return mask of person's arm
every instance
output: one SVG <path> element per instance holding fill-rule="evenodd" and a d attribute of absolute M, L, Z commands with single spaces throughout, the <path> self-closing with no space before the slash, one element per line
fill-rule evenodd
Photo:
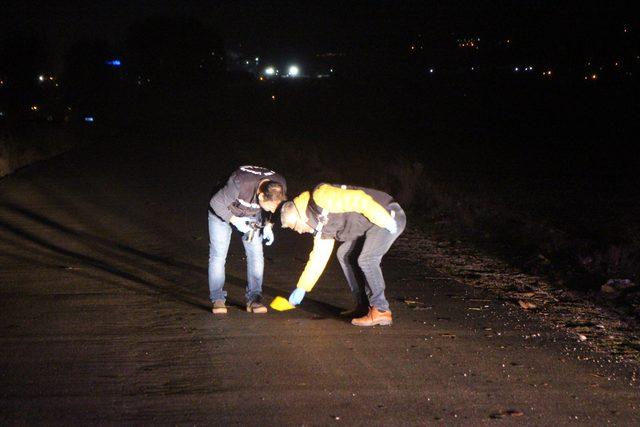
<path fill-rule="evenodd" d="M 331 255 L 334 245 L 334 239 L 322 239 L 319 234 L 314 237 L 314 242 L 313 249 L 310 254 L 306 265 L 297 283 L 296 287 L 302 289 L 307 292 L 311 291 L 322 274 Z"/>
<path fill-rule="evenodd" d="M 322 184 L 313 192 L 313 198 L 317 205 L 331 213 L 357 212 L 363 215 L 374 224 L 383 228 L 388 228 L 390 223 L 395 221 L 387 210 L 370 196 L 362 190 L 341 188 L 326 184 Z"/>

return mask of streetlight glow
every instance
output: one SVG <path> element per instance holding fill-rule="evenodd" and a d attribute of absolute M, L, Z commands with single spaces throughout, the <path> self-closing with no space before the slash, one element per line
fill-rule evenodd
<path fill-rule="evenodd" d="M 288 71 L 288 75 L 292 77 L 296 77 L 298 76 L 300 71 L 298 66 L 294 65 L 293 65 L 289 67 Z"/>

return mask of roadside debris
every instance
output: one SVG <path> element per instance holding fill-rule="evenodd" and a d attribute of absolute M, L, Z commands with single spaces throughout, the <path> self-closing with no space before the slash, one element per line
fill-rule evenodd
<path fill-rule="evenodd" d="M 409 298 L 405 298 L 403 301 L 408 307 L 414 310 L 420 311 L 423 310 L 428 310 L 432 309 L 432 306 L 427 306 L 424 302 L 418 301 L 418 298 L 413 299 Z"/>
<path fill-rule="evenodd" d="M 623 292 L 634 288 L 638 288 L 638 285 L 628 279 L 609 279 L 600 289 L 602 293 L 609 294 L 618 294 Z"/>
<path fill-rule="evenodd" d="M 519 417 L 524 415 L 525 414 L 521 411 L 516 409 L 507 409 L 509 410 L 504 410 L 497 412 L 492 413 L 489 417 L 493 419 L 500 419 L 508 417 Z"/>
<path fill-rule="evenodd" d="M 537 305 L 531 302 L 526 301 L 522 300 L 518 300 L 518 305 L 519 303 L 520 307 L 524 309 L 524 310 L 535 309 L 537 308 Z"/>
<path fill-rule="evenodd" d="M 535 316 L 554 327 L 571 331 L 574 337 L 580 334 L 588 338 L 583 342 L 602 356 L 607 363 L 640 363 L 640 284 L 627 279 L 612 279 L 594 290 L 580 290 L 564 288 L 560 282 L 553 283 L 544 277 L 525 273 L 460 241 L 450 240 L 450 235 L 433 233 L 428 237 L 420 230 L 409 228 L 404 234 L 396 250 L 399 256 L 414 257 L 418 254 L 423 254 L 418 258 L 427 267 L 478 290 L 489 290 L 495 297 L 488 300 L 497 303 L 505 302 L 517 305 L 522 310 Z M 411 308 L 425 306 L 416 298 L 407 298 L 400 300 Z M 485 304 L 470 304 L 464 310 L 476 311 Z M 452 298 L 472 301 L 466 296 L 446 295 Z M 479 292 L 479 298 L 488 298 Z M 437 317 L 439 321 L 449 319 Z M 533 334 L 525 334 L 532 338 Z"/>

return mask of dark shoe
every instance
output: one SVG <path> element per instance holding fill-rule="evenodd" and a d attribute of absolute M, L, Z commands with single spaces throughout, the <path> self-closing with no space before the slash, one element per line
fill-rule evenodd
<path fill-rule="evenodd" d="M 227 314 L 227 308 L 224 300 L 215 300 L 213 304 L 212 313 L 215 314 Z"/>
<path fill-rule="evenodd" d="M 251 312 L 257 314 L 263 314 L 268 312 L 267 307 L 259 300 L 255 300 L 255 301 L 248 303 L 247 302 L 246 308 L 247 312 Z"/>
<path fill-rule="evenodd" d="M 387 326 L 393 323 L 392 319 L 392 315 L 391 311 L 386 311 L 382 312 L 374 307 L 370 307 L 369 312 L 365 316 L 358 318 L 352 319 L 351 323 L 356 326 L 369 327 L 369 326 L 382 325 Z"/>

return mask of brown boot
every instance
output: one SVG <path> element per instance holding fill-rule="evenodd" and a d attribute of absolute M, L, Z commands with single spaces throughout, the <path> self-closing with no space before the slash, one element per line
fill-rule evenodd
<path fill-rule="evenodd" d="M 390 310 L 382 312 L 375 307 L 370 307 L 368 312 L 365 316 L 358 318 L 352 319 L 351 323 L 356 326 L 361 326 L 365 327 L 379 325 L 392 325 L 392 314 Z"/>
<path fill-rule="evenodd" d="M 212 313 L 215 314 L 226 314 L 227 312 L 227 308 L 224 300 L 217 300 L 213 302 Z"/>

